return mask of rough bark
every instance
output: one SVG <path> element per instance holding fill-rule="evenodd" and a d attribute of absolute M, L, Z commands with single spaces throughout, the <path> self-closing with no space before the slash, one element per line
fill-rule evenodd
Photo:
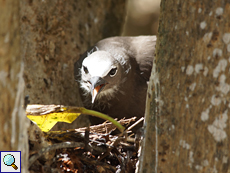
<path fill-rule="evenodd" d="M 87 1 L 76 1 L 72 0 L 68 1 L 62 0 L 21 0 L 21 19 L 22 25 L 21 29 L 23 44 L 23 46 L 26 52 L 24 59 L 25 65 L 25 70 L 24 77 L 26 85 L 25 94 L 30 96 L 31 103 L 36 104 L 60 104 L 78 106 L 82 106 L 78 92 L 78 86 L 74 79 L 73 71 L 74 63 L 79 57 L 79 55 L 85 51 L 99 40 L 105 37 L 119 35 L 120 31 L 125 15 L 125 0 L 111 0 L 95 1 L 91 0 Z M 75 128 L 79 126 L 83 126 L 86 123 L 78 120 L 71 125 L 60 123 L 59 127 Z"/>
<path fill-rule="evenodd" d="M 23 75 L 24 65 L 22 61 L 22 57 L 20 53 L 20 37 L 19 14 L 19 1 L 11 0 L 3 1 L 5 0 L 0 0 L 0 9 L 1 13 L 0 18 L 1 23 L 0 32 L 0 98 L 1 102 L 0 107 L 0 151 L 21 151 L 22 160 L 21 161 L 22 172 L 27 172 L 28 158 L 28 147 L 27 128 L 30 121 L 26 118 L 25 111 L 22 106 L 24 103 L 24 84 Z"/>
<path fill-rule="evenodd" d="M 162 0 L 161 5 L 161 10 L 156 53 L 156 57 L 149 87 L 146 112 L 146 133 L 142 148 L 142 154 L 139 172 L 182 173 L 206 172 L 215 173 L 219 172 L 223 173 L 230 172 L 230 143 L 229 139 L 230 133 L 230 123 L 229 119 L 230 107 L 230 73 L 229 69 L 230 65 L 230 23 L 229 19 L 230 13 L 230 6 L 229 1 L 218 0 L 214 1 L 205 0 L 201 2 L 199 1 L 170 1 Z"/>

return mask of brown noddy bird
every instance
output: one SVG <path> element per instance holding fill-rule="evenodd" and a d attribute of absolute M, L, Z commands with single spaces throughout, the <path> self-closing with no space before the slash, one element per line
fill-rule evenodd
<path fill-rule="evenodd" d="M 88 51 L 84 53 L 74 66 L 75 79 L 79 82 L 83 103 L 86 108 L 95 110 L 106 114 L 114 118 L 120 119 L 125 117 L 130 118 L 135 116 L 139 118 L 144 116 L 148 83 L 154 58 L 156 41 L 156 36 L 140 36 L 136 37 L 113 37 L 101 40 L 97 43 Z M 90 118 L 92 124 L 97 124 L 104 121 L 95 117 Z"/>

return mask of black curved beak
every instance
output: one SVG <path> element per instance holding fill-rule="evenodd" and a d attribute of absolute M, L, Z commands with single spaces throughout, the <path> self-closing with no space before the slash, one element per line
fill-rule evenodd
<path fill-rule="evenodd" d="M 95 77 L 92 77 L 89 81 L 91 85 L 91 92 L 92 98 L 92 102 L 93 104 L 96 97 L 98 94 L 99 93 L 102 91 L 106 84 L 107 84 L 109 83 L 102 78 L 98 76 L 93 76 Z"/>

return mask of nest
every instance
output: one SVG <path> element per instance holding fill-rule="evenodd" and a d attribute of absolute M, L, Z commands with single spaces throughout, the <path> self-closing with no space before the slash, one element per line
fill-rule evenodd
<path fill-rule="evenodd" d="M 83 128 L 64 131 L 52 131 L 47 133 L 43 133 L 44 140 L 39 141 L 46 141 L 44 146 L 38 151 L 34 151 L 30 150 L 30 157 L 29 162 L 30 172 L 47 172 L 94 173 L 112 173 L 119 172 L 130 173 L 135 172 L 137 161 L 138 163 L 138 152 L 142 135 L 141 129 L 135 132 L 135 134 L 131 132 L 133 125 L 127 128 L 126 132 L 120 133 L 112 123 L 106 122 L 102 124 Z M 135 117 L 130 119 L 123 119 L 119 121 L 122 125 L 127 126 L 132 122 L 135 121 Z M 30 143 L 30 149 L 36 144 Z M 135 125 L 139 123 L 144 119 L 142 119 L 135 123 Z"/>

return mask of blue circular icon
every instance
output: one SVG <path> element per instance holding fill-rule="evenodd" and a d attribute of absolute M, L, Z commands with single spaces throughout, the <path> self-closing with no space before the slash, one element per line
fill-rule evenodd
<path fill-rule="evenodd" d="M 10 154 L 6 154 L 8 155 L 5 155 L 3 160 L 4 162 L 7 166 L 11 166 L 15 161 L 14 156 Z"/>

